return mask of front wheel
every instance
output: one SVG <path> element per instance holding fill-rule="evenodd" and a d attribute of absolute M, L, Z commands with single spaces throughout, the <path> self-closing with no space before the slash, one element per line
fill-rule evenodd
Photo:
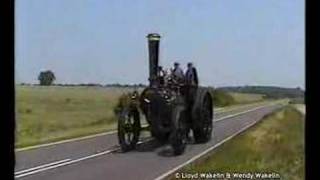
<path fill-rule="evenodd" d="M 173 149 L 173 154 L 176 155 L 181 155 L 185 150 L 187 140 L 186 131 L 185 114 L 184 108 L 182 106 L 178 106 L 174 108 L 172 114 L 172 133 L 171 131 L 169 140 L 171 145 Z"/>
<path fill-rule="evenodd" d="M 140 122 L 139 111 L 134 107 L 129 107 L 122 109 L 119 115 L 118 124 L 118 138 L 121 149 L 124 152 L 134 149 L 139 139 L 140 131 L 141 127 Z"/>

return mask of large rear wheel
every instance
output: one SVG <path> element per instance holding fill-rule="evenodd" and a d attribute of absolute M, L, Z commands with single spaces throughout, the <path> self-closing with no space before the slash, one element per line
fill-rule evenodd
<path fill-rule="evenodd" d="M 139 139 L 140 131 L 141 127 L 140 122 L 139 111 L 134 107 L 127 107 L 123 109 L 122 109 L 119 115 L 118 126 L 118 138 L 121 149 L 124 152 L 134 149 Z"/>
<path fill-rule="evenodd" d="M 199 88 L 196 97 L 195 102 L 193 106 L 192 113 L 192 126 L 194 137 L 196 143 L 203 143 L 207 142 L 211 139 L 213 126 L 213 112 L 212 99 L 210 94 L 207 89 Z"/>

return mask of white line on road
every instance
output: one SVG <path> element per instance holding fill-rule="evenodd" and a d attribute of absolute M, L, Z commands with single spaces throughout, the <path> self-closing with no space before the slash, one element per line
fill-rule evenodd
<path fill-rule="evenodd" d="M 113 134 L 117 133 L 117 130 L 112 130 L 114 131 L 110 131 L 102 133 L 90 135 L 77 138 L 74 138 L 60 141 L 56 142 L 49 143 L 43 144 L 32 146 L 30 146 L 23 148 L 16 149 L 16 152 L 28 150 L 44 147 L 66 143 L 76 141 L 88 139 L 102 136 Z M 148 125 L 142 125 L 142 127 L 146 127 Z"/>
<path fill-rule="evenodd" d="M 44 168 L 50 166 L 54 165 L 68 161 L 72 160 L 70 159 L 65 159 L 63 160 L 62 160 L 46 164 L 42 165 L 27 169 L 16 172 L 13 174 L 17 175 L 28 172 Z"/>
<path fill-rule="evenodd" d="M 249 110 L 233 114 L 225 116 L 216 120 L 213 121 L 215 122 L 220 121 L 226 119 L 236 116 L 250 112 L 254 111 L 258 109 L 260 109 L 271 105 L 263 105 L 265 106 L 260 106 Z"/>
<path fill-rule="evenodd" d="M 113 130 L 115 131 L 112 131 L 96 134 L 82 137 L 69 139 L 56 142 L 43 144 L 32 146 L 30 146 L 23 148 L 16 149 L 16 152 L 28 150 L 38 148 L 49 146 L 56 145 L 60 144 L 65 143 L 81 140 L 97 137 L 107 135 L 116 133 L 117 131 Z"/>
<path fill-rule="evenodd" d="M 242 108 L 246 108 L 259 105 L 262 104 L 266 104 L 271 102 L 268 101 L 266 102 L 260 102 L 247 104 L 241 105 L 237 105 L 229 107 L 219 108 L 214 108 L 214 110 L 217 114 L 218 112 L 220 113 L 227 112 L 240 109 Z"/>
<path fill-rule="evenodd" d="M 28 173 L 23 173 L 15 176 L 15 178 L 19 178 L 30 175 L 44 171 L 51 169 L 57 168 L 63 166 L 65 166 L 71 164 L 88 159 L 92 158 L 106 154 L 110 153 L 116 150 L 106 150 L 108 151 L 104 151 L 100 153 L 95 154 L 81 158 L 73 160 L 68 159 L 70 160 L 69 161 L 50 166 L 49 164 L 45 165 L 42 166 L 46 166 L 46 167 L 32 171 L 26 172 Z"/>
<path fill-rule="evenodd" d="M 64 166 L 71 164 L 88 159 L 99 156 L 107 154 L 120 150 L 120 148 L 114 148 L 116 149 L 104 151 L 100 153 L 95 154 L 80 158 L 75 160 L 67 159 L 50 163 L 35 167 L 27 169 L 21 171 L 15 172 L 15 178 L 18 178 L 33 174 L 47 170 L 59 167 Z M 144 142 L 140 141 L 136 144 L 140 144 L 145 143 L 150 141 L 150 138 L 149 140 L 143 141 Z"/>

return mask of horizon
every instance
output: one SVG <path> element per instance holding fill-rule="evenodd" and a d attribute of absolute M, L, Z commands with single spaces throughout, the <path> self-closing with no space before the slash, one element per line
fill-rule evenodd
<path fill-rule="evenodd" d="M 138 83 L 116 83 L 79 83 L 75 84 L 71 83 L 56 83 L 52 82 L 54 83 L 48 86 L 61 86 L 61 87 L 66 86 L 64 87 L 72 86 L 81 86 L 90 87 L 90 85 L 95 85 L 92 87 L 99 86 L 105 87 L 108 86 L 142 86 L 148 86 L 148 84 Z M 269 87 L 276 88 L 293 89 L 297 89 L 297 88 L 302 90 L 305 91 L 305 89 L 304 88 L 299 86 L 295 87 L 290 87 L 271 85 L 236 85 L 216 86 L 207 85 L 207 87 L 222 88 L 229 87 L 233 88 L 234 87 Z M 27 83 L 21 82 L 14 84 L 17 86 L 22 85 L 29 86 L 29 85 L 34 86 L 38 86 L 49 87 L 47 86 L 40 85 L 39 83 Z"/>

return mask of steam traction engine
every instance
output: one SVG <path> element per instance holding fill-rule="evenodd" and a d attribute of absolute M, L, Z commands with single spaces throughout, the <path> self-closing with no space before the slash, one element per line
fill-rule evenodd
<path fill-rule="evenodd" d="M 126 106 L 122 108 L 118 114 L 118 137 L 121 148 L 124 152 L 134 149 L 139 139 L 140 131 L 142 130 L 140 120 L 141 114 L 144 115 L 149 125 L 149 129 L 152 136 L 161 142 L 169 142 L 175 155 L 179 155 L 184 152 L 188 133 L 192 129 L 194 139 L 196 143 L 204 143 L 210 140 L 212 134 L 213 112 L 213 107 L 212 98 L 207 88 L 196 86 L 186 85 L 184 82 L 178 81 L 171 75 L 160 77 L 158 71 L 159 47 L 160 35 L 156 34 L 148 34 L 149 58 L 149 85 L 144 89 L 140 95 L 136 92 L 131 95 L 129 102 Z"/>

